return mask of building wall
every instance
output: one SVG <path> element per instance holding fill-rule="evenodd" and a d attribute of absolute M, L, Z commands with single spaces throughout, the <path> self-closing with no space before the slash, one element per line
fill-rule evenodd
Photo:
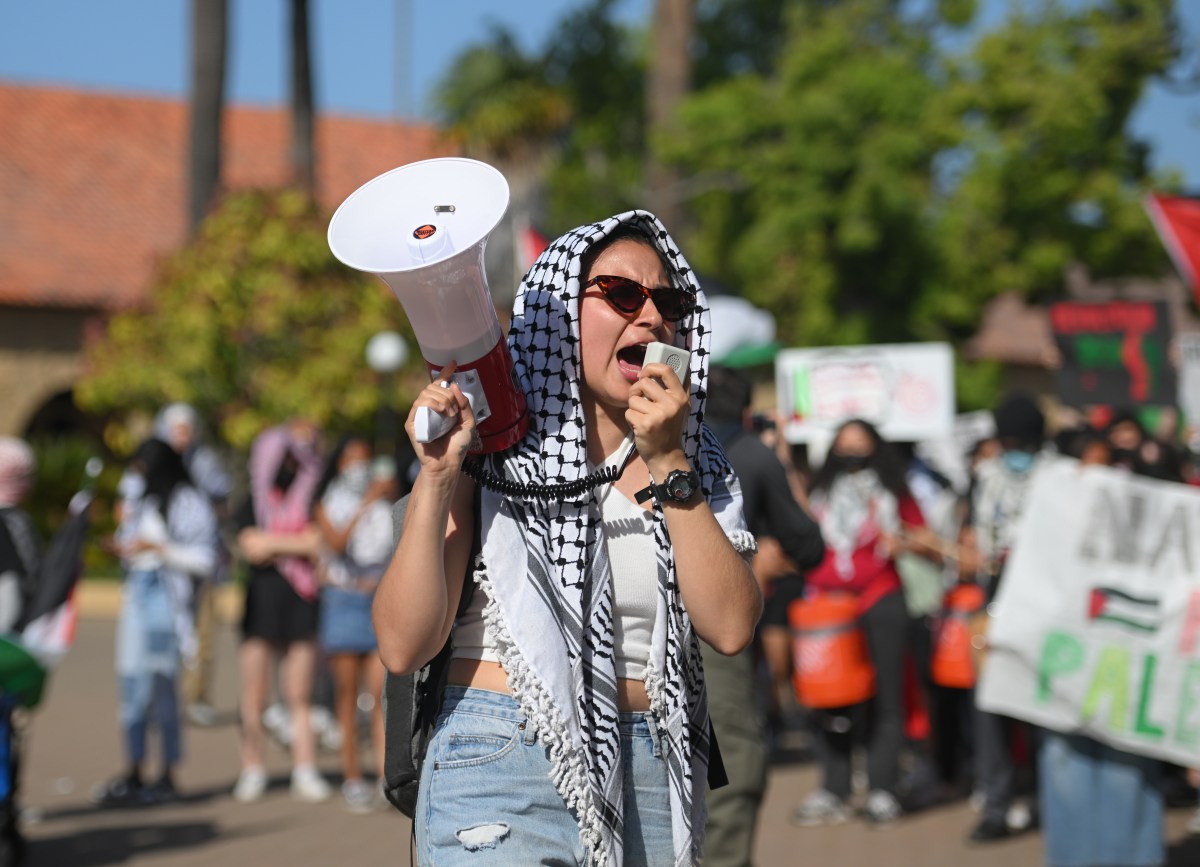
<path fill-rule="evenodd" d="M 55 395 L 72 389 L 81 371 L 81 350 L 85 323 L 94 315 L 90 311 L 0 306 L 0 435 L 22 435 L 37 410 Z"/>

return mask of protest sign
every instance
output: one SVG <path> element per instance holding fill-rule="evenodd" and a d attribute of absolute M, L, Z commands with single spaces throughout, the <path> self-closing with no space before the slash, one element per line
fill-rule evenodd
<path fill-rule="evenodd" d="M 1037 471 L 995 605 L 977 700 L 982 708 L 1063 732 L 1084 734 L 1128 752 L 1149 755 L 1190 766 L 1200 763 L 1200 491 L 1186 486 L 1145 479 L 1104 467 L 1083 467 L 1072 459 L 1052 458 Z"/>
<path fill-rule="evenodd" d="M 947 343 L 923 343 L 783 350 L 776 358 L 778 409 L 786 438 L 791 442 L 826 442 L 834 429 L 849 418 L 861 418 L 874 424 L 886 440 L 913 441 L 949 436 L 953 430 L 955 400 L 952 349 Z"/>
<path fill-rule="evenodd" d="M 1061 358 L 1057 374 L 1057 389 L 1063 402 L 1074 407 L 1111 406 L 1171 405 L 1175 400 L 1175 375 L 1167 355 L 1171 334 L 1169 309 L 1166 301 L 1133 301 L 1077 302 L 1057 302 L 1049 306 L 1050 324 Z"/>

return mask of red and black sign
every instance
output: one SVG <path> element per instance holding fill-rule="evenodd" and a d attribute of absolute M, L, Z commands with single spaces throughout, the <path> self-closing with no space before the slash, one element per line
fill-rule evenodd
<path fill-rule="evenodd" d="M 1062 360 L 1058 375 L 1058 391 L 1064 403 L 1078 407 L 1101 405 L 1113 406 L 1172 405 L 1177 398 L 1175 374 L 1167 355 L 1171 334 L 1169 309 L 1165 301 L 1112 301 L 1108 302 L 1058 302 L 1049 307 L 1051 326 Z"/>

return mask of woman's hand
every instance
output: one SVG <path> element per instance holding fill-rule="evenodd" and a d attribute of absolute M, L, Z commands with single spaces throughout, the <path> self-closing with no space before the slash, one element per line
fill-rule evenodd
<path fill-rule="evenodd" d="M 442 370 L 437 381 L 433 382 L 419 393 L 410 410 L 405 427 L 417 455 L 422 473 L 439 474 L 449 472 L 457 474 L 475 436 L 476 421 L 468 401 L 456 383 L 451 382 L 450 378 L 456 370 L 456 361 Z M 426 407 L 443 416 L 457 420 L 449 432 L 430 443 L 418 443 L 415 434 L 415 417 L 419 407 Z M 441 383 L 450 383 L 448 388 Z"/>
<path fill-rule="evenodd" d="M 654 363 L 642 366 L 638 381 L 631 385 L 629 405 L 624 416 L 634 435 L 636 446 L 655 480 L 660 483 L 665 477 L 664 460 L 682 456 L 682 435 L 689 408 L 689 397 L 675 371 L 666 363 Z M 676 468 L 676 461 L 670 461 L 672 468 Z"/>

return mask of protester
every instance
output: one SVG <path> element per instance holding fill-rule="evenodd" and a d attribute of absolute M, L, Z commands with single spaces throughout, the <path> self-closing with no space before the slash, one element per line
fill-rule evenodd
<path fill-rule="evenodd" d="M 790 644 L 786 604 L 800 595 L 803 580 L 799 573 L 820 564 L 825 550 L 817 524 L 797 503 L 789 488 L 786 471 L 774 453 L 748 428 L 751 388 L 748 378 L 729 368 L 714 366 L 710 369 L 706 420 L 724 448 L 741 485 L 747 525 L 761 542 L 771 537 L 787 562 L 783 569 L 755 570 L 761 582 L 768 571 L 772 579 L 764 584 L 764 611 L 760 625 L 763 645 L 769 637 L 787 653 Z M 729 780 L 728 785 L 709 792 L 704 864 L 708 867 L 744 867 L 751 864 L 758 810 L 765 791 L 769 746 L 763 711 L 769 699 L 758 694 L 754 646 L 734 656 L 721 655 L 704 642 L 702 652 L 711 716 Z"/>
<path fill-rule="evenodd" d="M 1155 758 L 1129 753 L 1086 736 L 1044 730 L 1038 748 L 1039 794 L 1046 867 L 1101 867 L 1116 864 L 1132 867 L 1155 867 L 1166 862 L 1163 827 L 1165 807 L 1163 762 Z M 1114 465 L 1146 477 L 1162 479 L 1171 475 L 1171 466 L 1161 455 L 1162 444 L 1150 439 L 1132 412 L 1120 412 L 1104 431 Z"/>
<path fill-rule="evenodd" d="M 867 772 L 869 791 L 863 813 L 870 823 L 881 828 L 895 822 L 903 812 L 896 794 L 904 736 L 903 715 L 904 672 L 908 616 L 894 558 L 905 550 L 924 552 L 924 519 L 905 482 L 905 470 L 894 449 L 864 420 L 851 420 L 839 427 L 826 460 L 815 478 L 809 495 L 827 550 L 823 562 L 807 576 L 809 592 L 853 595 L 876 675 L 876 692 L 866 707 L 853 712 L 861 722 L 866 710 Z M 846 717 L 821 714 L 816 728 L 823 773 L 822 787 L 809 795 L 793 813 L 793 822 L 805 826 L 844 822 L 850 818 L 852 748 L 862 726 L 836 726 Z"/>
<path fill-rule="evenodd" d="M 119 713 L 127 761 L 127 770 L 93 792 L 93 799 L 103 804 L 153 803 L 176 798 L 174 771 L 182 757 L 177 681 L 181 663 L 195 654 L 195 636 L 191 627 L 190 598 L 194 576 L 206 574 L 214 567 L 216 520 L 207 497 L 193 486 L 179 454 L 164 442 L 151 438 L 138 447 L 124 481 L 115 546 L 125 572 L 117 639 L 116 664 L 119 688 Z M 158 780 L 148 785 L 143 776 L 148 728 L 153 721 L 159 730 L 163 755 Z"/>
<path fill-rule="evenodd" d="M 26 442 L 14 437 L 0 437 L 0 634 L 10 632 L 31 600 L 36 589 L 41 558 L 41 547 L 32 518 L 20 507 L 34 480 L 36 466 L 34 452 Z"/>
<path fill-rule="evenodd" d="M 440 863 L 475 848 L 489 864 L 691 864 L 700 858 L 710 730 L 697 637 L 729 655 L 748 646 L 761 609 L 761 595 L 746 558 L 754 549 L 741 512 L 738 485 L 715 437 L 702 424 L 710 322 L 695 276 L 656 217 L 636 211 L 572 231 L 549 246 L 520 285 L 509 334 L 516 379 L 528 402 L 530 431 L 517 446 L 484 459 L 472 472 L 493 487 L 536 486 L 547 496 L 513 500 L 486 488 L 480 491 L 480 522 L 474 520 L 475 483 L 460 471 L 474 431 L 474 417 L 459 388 L 432 384 L 414 402 L 457 419 L 451 433 L 430 444 L 415 444 L 421 463 L 398 548 L 377 592 L 374 614 L 382 659 L 393 672 L 412 672 L 437 653 L 453 630 L 454 652 L 442 712 L 424 763 L 415 825 L 418 863 Z M 644 364 L 644 347 L 655 339 L 691 351 L 686 386 L 667 364 Z M 477 531 L 483 540 L 469 610 L 454 622 L 469 551 Z M 583 482 L 590 472 L 611 467 L 617 477 L 610 485 Z M 635 496 L 649 488 L 653 498 L 642 506 Z"/>
<path fill-rule="evenodd" d="M 1019 519 L 1025 507 L 1030 484 L 1045 438 L 1045 418 L 1032 399 L 1017 393 L 1004 399 L 995 411 L 996 435 L 1002 450 L 998 456 L 978 463 L 966 523 L 960 542 L 964 555 L 962 566 L 985 589 L 988 600 L 995 598 L 1009 554 L 1015 541 Z M 982 795 L 982 817 L 968 838 L 972 843 L 987 843 L 999 840 L 1030 823 L 1016 812 L 1010 821 L 1010 810 L 1014 804 L 1015 768 L 1012 743 L 1017 735 L 1032 740 L 1031 730 L 1006 717 L 976 708 L 974 719 L 975 729 L 976 788 Z"/>
<path fill-rule="evenodd" d="M 239 656 L 241 680 L 240 720 L 242 769 L 233 794 L 241 802 L 258 801 L 266 791 L 267 776 L 264 764 L 265 734 L 262 719 L 270 688 L 272 660 L 277 657 L 281 690 L 290 715 L 292 764 L 291 795 L 298 800 L 313 802 L 327 800 L 331 789 L 316 768 L 316 747 L 309 711 L 317 652 L 318 588 L 314 565 L 320 547 L 320 531 L 310 521 L 313 498 L 322 471 L 316 447 L 318 430 L 311 423 L 298 419 L 263 432 L 253 443 L 249 463 L 250 497 L 235 514 L 239 550 L 250 566 Z"/>
<path fill-rule="evenodd" d="M 185 669 L 183 679 L 183 695 L 188 719 L 198 726 L 211 726 L 217 721 L 211 698 L 214 667 L 216 618 L 215 587 L 228 571 L 227 550 L 218 533 L 214 539 L 216 546 L 216 565 L 211 573 L 194 577 L 192 592 L 192 615 L 197 644 L 196 656 Z M 164 408 L 157 416 L 154 428 L 156 437 L 166 442 L 181 455 L 195 487 L 208 496 L 219 524 L 227 517 L 228 500 L 232 490 L 231 478 L 216 450 L 201 439 L 199 417 L 192 407 L 183 403 L 173 403 Z"/>
<path fill-rule="evenodd" d="M 377 802 L 376 790 L 364 781 L 358 754 L 358 705 L 360 685 L 364 680 L 371 699 L 371 728 L 376 766 L 382 780 L 384 732 L 380 703 L 385 671 L 376 651 L 377 646 L 371 620 L 371 606 L 375 589 L 393 551 L 391 505 L 396 487 L 393 467 L 378 464 L 372 473 L 371 448 L 365 437 L 345 437 L 329 456 L 323 477 L 316 490 L 314 516 L 322 536 L 320 644 L 330 663 L 334 684 L 336 716 L 341 730 L 342 793 L 348 811 L 369 813 Z"/>
<path fill-rule="evenodd" d="M 1105 430 L 1105 434 L 1112 451 L 1112 465 L 1146 477 L 1175 482 L 1183 482 L 1183 470 L 1180 456 L 1171 444 L 1161 442 L 1150 435 L 1132 410 L 1125 409 L 1115 412 Z"/>

